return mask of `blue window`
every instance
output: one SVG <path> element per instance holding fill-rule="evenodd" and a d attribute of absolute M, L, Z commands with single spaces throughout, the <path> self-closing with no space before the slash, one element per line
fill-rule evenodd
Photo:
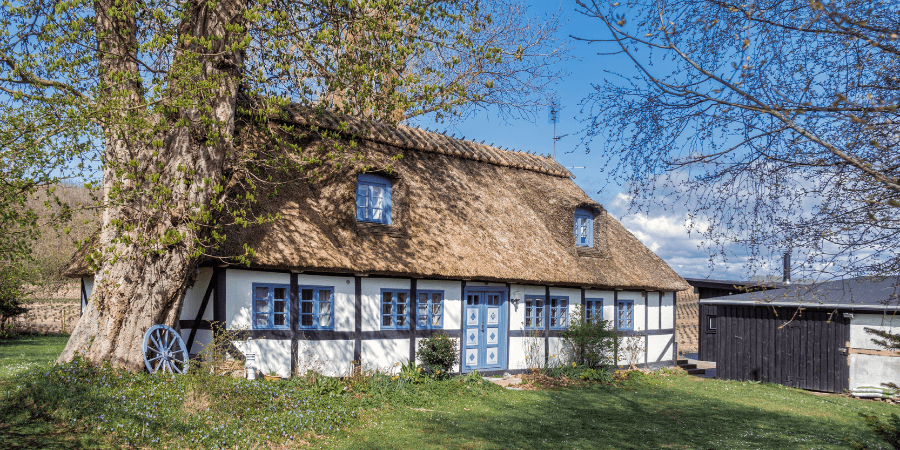
<path fill-rule="evenodd" d="M 542 296 L 525 296 L 525 329 L 530 329 L 532 330 L 544 328 L 544 306 L 545 298 Z"/>
<path fill-rule="evenodd" d="M 253 329 L 290 329 L 289 303 L 289 285 L 277 284 L 269 284 L 255 283 L 252 285 L 253 291 Z"/>
<path fill-rule="evenodd" d="M 568 297 L 561 297 L 550 297 L 550 316 L 549 320 L 551 329 L 565 329 L 568 325 L 568 306 L 569 302 Z"/>
<path fill-rule="evenodd" d="M 361 174 L 358 176 L 357 189 L 357 220 L 363 222 L 368 222 L 392 225 L 391 200 L 391 182 L 386 178 L 380 176 L 368 174 Z"/>
<path fill-rule="evenodd" d="M 595 298 L 585 298 L 584 314 L 583 314 L 585 322 L 592 323 L 596 323 L 603 320 L 603 299 Z"/>
<path fill-rule="evenodd" d="M 300 298 L 300 319 L 299 328 L 304 329 L 327 330 L 333 329 L 334 293 L 334 287 L 308 286 L 299 286 Z"/>
<path fill-rule="evenodd" d="M 574 221 L 574 233 L 576 246 L 583 247 L 593 247 L 593 215 L 590 211 L 580 208 L 575 210 Z"/>
<path fill-rule="evenodd" d="M 409 290 L 387 289 L 381 289 L 382 299 L 381 305 L 382 309 L 382 320 L 381 329 L 409 329 Z"/>
<path fill-rule="evenodd" d="M 617 310 L 616 317 L 618 330 L 634 330 L 634 302 L 630 300 L 619 300 L 617 303 Z"/>
<path fill-rule="evenodd" d="M 417 293 L 418 297 L 416 306 L 417 308 L 417 329 L 441 329 L 443 322 L 443 303 L 444 291 L 418 290 Z"/>

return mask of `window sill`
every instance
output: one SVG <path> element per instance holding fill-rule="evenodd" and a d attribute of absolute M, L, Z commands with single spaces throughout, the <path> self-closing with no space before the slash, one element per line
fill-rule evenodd
<path fill-rule="evenodd" d="M 576 252 L 578 256 L 582 257 L 599 258 L 603 258 L 605 255 L 599 250 L 593 247 L 576 247 Z"/>
<path fill-rule="evenodd" d="M 389 225 L 380 223 L 368 222 L 357 222 L 356 225 L 358 235 L 363 236 L 380 236 L 384 235 L 399 238 L 404 238 L 409 236 L 406 232 L 396 225 Z"/>

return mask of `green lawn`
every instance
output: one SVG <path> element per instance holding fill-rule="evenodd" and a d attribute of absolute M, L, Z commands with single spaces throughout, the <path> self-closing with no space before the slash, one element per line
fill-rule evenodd
<path fill-rule="evenodd" d="M 0 367 L 9 367 L 0 380 L 0 448 L 297 448 L 370 449 L 419 448 L 483 449 L 594 448 L 771 449 L 849 448 L 851 442 L 862 442 L 873 448 L 890 448 L 867 429 L 858 413 L 885 415 L 898 411 L 896 406 L 833 395 L 819 395 L 775 385 L 705 380 L 678 374 L 655 374 L 617 384 L 537 391 L 506 390 L 473 378 L 413 385 L 383 376 L 349 385 L 352 392 L 340 394 L 342 383 L 335 381 L 254 382 L 198 375 L 172 378 L 129 373 L 77 364 L 52 368 L 42 364 L 53 359 L 65 343 L 64 338 L 50 336 L 0 343 Z"/>
<path fill-rule="evenodd" d="M 503 391 L 473 398 L 463 396 L 436 403 L 425 410 L 397 406 L 378 416 L 372 424 L 350 430 L 348 438 L 330 441 L 327 447 L 338 449 L 386 449 L 401 446 L 410 448 L 507 449 L 593 448 L 775 449 L 848 448 L 849 440 L 868 443 L 873 448 L 888 448 L 865 428 L 858 412 L 885 414 L 898 411 L 895 406 L 837 396 L 821 396 L 776 385 L 703 380 L 684 375 L 652 376 L 624 387 L 594 387 L 547 391 Z"/>
<path fill-rule="evenodd" d="M 8 340 L 0 340 L 0 379 L 7 379 L 19 373 L 23 373 L 32 368 L 54 361 L 62 351 L 68 339 L 69 335 L 36 336 L 23 336 Z"/>

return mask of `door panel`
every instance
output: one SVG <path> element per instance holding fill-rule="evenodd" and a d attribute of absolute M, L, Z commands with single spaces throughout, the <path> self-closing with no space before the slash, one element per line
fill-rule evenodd
<path fill-rule="evenodd" d="M 464 371 L 481 370 L 503 369 L 505 364 L 506 333 L 503 303 L 504 294 L 500 292 L 469 291 L 466 296 L 465 317 L 463 334 L 464 348 L 463 355 L 464 363 Z"/>

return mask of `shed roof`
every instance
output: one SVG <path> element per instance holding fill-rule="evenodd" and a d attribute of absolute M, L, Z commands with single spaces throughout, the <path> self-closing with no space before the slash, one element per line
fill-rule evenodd
<path fill-rule="evenodd" d="M 860 277 L 809 284 L 783 285 L 775 289 L 700 300 L 701 304 L 781 306 L 800 307 L 823 307 L 837 309 L 893 311 L 900 310 L 900 276 L 891 276 L 887 277 Z"/>
<path fill-rule="evenodd" d="M 280 188 L 277 195 L 256 204 L 257 214 L 278 213 L 282 219 L 262 225 L 226 228 L 228 239 L 221 250 L 224 256 L 240 254 L 245 243 L 257 252 L 251 266 L 264 269 L 514 282 L 580 287 L 676 290 L 689 288 L 683 279 L 578 187 L 567 170 L 551 158 L 522 152 L 514 152 L 401 125 L 396 127 L 326 114 L 310 121 L 300 110 L 290 109 L 292 122 L 306 127 L 315 126 L 342 132 L 342 139 L 355 135 L 365 163 L 336 167 L 317 182 L 297 182 L 288 189 Z M 391 167 L 384 175 L 392 179 L 393 224 L 389 226 L 356 222 L 355 191 L 357 176 L 368 167 Z M 594 249 L 575 248 L 573 217 L 575 208 L 586 208 L 595 212 Z M 76 277 L 91 273 L 81 251 L 75 258 L 65 274 Z M 314 152 L 326 139 L 313 138 L 303 141 L 304 152 Z"/>

